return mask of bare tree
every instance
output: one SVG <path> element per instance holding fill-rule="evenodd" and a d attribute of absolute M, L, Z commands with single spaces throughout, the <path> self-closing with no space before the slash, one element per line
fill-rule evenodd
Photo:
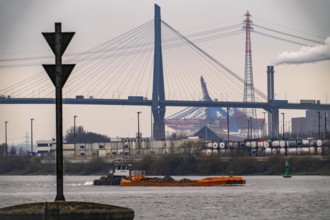
<path fill-rule="evenodd" d="M 195 158 L 199 157 L 201 152 L 202 152 L 202 147 L 203 145 L 201 141 L 197 141 L 187 140 L 189 141 L 185 141 L 180 147 L 182 154 L 189 159 Z"/>
<path fill-rule="evenodd" d="M 19 147 L 18 150 L 18 155 L 19 157 L 23 157 L 27 155 L 25 154 L 27 153 L 25 149 L 23 147 Z"/>
<path fill-rule="evenodd" d="M 6 154 L 5 155 L 6 151 L 5 153 L 6 147 L 6 145 L 5 144 L 1 144 L 0 147 L 0 157 L 4 157 Z"/>
<path fill-rule="evenodd" d="M 76 131 L 75 132 L 73 127 L 69 128 L 66 132 L 65 138 L 68 144 L 69 143 L 74 143 L 74 141 L 81 143 L 94 143 L 101 142 L 99 143 L 109 142 L 110 140 L 110 138 L 105 135 L 98 134 L 93 132 L 89 132 L 84 130 L 83 126 L 78 126 L 80 127 L 76 127 Z M 74 135 L 75 137 L 76 140 L 74 140 Z"/>
<path fill-rule="evenodd" d="M 12 156 L 12 157 L 17 155 L 17 148 L 15 146 L 11 146 L 9 151 L 9 155 Z"/>

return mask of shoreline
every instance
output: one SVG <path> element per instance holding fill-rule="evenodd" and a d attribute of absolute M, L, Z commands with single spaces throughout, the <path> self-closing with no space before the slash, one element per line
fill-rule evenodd
<path fill-rule="evenodd" d="M 233 175 L 250 176 L 256 176 L 265 175 L 274 176 L 283 174 L 285 161 L 289 162 L 292 174 L 302 176 L 311 175 L 330 176 L 330 158 L 326 157 L 321 159 L 313 157 L 273 157 L 261 160 L 257 158 L 243 157 L 222 158 L 214 157 L 192 158 L 183 157 L 178 155 L 169 155 L 159 158 L 148 156 L 139 161 L 122 161 L 131 164 L 134 170 L 145 170 L 148 176 L 163 176 L 167 175 L 174 176 L 229 176 L 233 171 Z M 46 163 L 39 158 L 15 157 L 0 158 L 0 176 L 29 175 L 27 176 L 52 175 L 56 175 L 56 164 L 51 162 Z M 108 174 L 111 163 L 102 160 L 96 159 L 89 162 L 77 163 L 64 162 L 64 175 L 71 176 L 79 175 L 80 176 L 104 176 Z"/>

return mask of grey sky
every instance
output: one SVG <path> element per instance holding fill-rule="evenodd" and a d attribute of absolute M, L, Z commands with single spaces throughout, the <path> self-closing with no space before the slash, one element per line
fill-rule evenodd
<path fill-rule="evenodd" d="M 85 1 L 79 0 L 61 1 L 29 0 L 0 0 L 0 59 L 6 59 L 24 57 L 47 56 L 52 54 L 40 32 L 53 32 L 55 22 L 62 22 L 62 31 L 72 31 L 77 32 L 65 53 L 81 52 L 117 36 L 152 19 L 155 2 L 161 6 L 162 19 L 179 31 L 183 34 L 189 34 L 224 26 L 243 21 L 246 10 L 250 11 L 254 23 L 287 32 L 304 36 L 330 36 L 330 1 L 326 0 L 267 0 L 252 0 L 248 1 L 234 0 L 196 0 L 192 1 L 184 0 L 180 1 L 170 0 L 159 1 L 143 0 L 139 1 L 133 0 L 120 1 L 108 0 Z M 78 115 L 77 124 L 82 125 L 88 130 L 108 135 L 112 137 L 121 136 L 134 136 L 137 129 L 137 111 L 142 111 L 142 117 L 141 130 L 144 135 L 150 135 L 150 109 L 145 107 L 101 106 L 64 106 L 64 131 L 73 125 L 73 115 Z M 324 103 L 330 100 L 330 60 L 317 63 L 296 65 L 283 65 L 275 67 L 276 75 L 275 87 L 276 99 L 287 99 L 291 102 L 295 102 L 300 99 L 317 99 Z M 35 118 L 35 125 L 34 140 L 55 138 L 55 115 L 54 106 L 0 105 L 0 142 L 4 142 L 4 121 L 8 121 L 8 143 L 19 143 L 24 142 L 24 137 L 30 130 L 30 118 Z M 266 93 L 266 67 L 281 53 L 286 51 L 290 52 L 299 51 L 300 46 L 283 42 L 257 35 L 252 35 L 254 78 L 255 87 Z M 242 77 L 244 73 L 244 36 L 216 40 L 198 44 L 202 48 Z M 0 68 L 0 90 L 5 87 L 42 70 L 41 65 L 15 68 Z M 303 115 L 303 111 L 285 111 L 287 116 Z M 167 111 L 168 115 L 179 110 L 172 108 Z M 0 62 L 0 66 L 8 63 Z"/>

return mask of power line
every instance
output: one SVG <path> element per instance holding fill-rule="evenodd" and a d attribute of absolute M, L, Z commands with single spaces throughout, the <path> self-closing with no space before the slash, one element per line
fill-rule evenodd
<path fill-rule="evenodd" d="M 286 33 L 279 31 L 269 28 L 254 24 L 253 26 L 258 27 L 262 29 L 266 30 L 280 34 L 295 38 L 302 40 L 303 40 L 319 44 L 323 44 L 323 42 L 317 41 L 310 39 L 295 35 Z"/>

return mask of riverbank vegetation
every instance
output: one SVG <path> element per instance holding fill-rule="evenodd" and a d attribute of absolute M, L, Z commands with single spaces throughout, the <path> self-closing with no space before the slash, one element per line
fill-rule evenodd
<path fill-rule="evenodd" d="M 136 161 L 125 161 L 132 164 L 134 169 L 146 170 L 147 175 L 229 175 L 233 173 L 235 175 L 283 175 L 285 160 L 289 162 L 293 175 L 330 175 L 330 159 L 307 156 L 288 157 L 280 156 L 271 157 L 267 158 L 263 157 L 258 158 L 254 157 L 243 157 L 221 158 L 214 155 L 201 157 L 189 157 L 173 154 L 169 154 L 162 157 L 145 156 L 142 160 Z M 56 175 L 56 166 L 55 161 L 45 161 L 38 157 L 33 158 L 12 156 L 13 157 L 2 157 L 0 161 L 0 175 Z M 111 164 L 101 159 L 94 159 L 87 162 L 75 163 L 64 161 L 64 175 L 104 175 L 108 173 Z"/>

